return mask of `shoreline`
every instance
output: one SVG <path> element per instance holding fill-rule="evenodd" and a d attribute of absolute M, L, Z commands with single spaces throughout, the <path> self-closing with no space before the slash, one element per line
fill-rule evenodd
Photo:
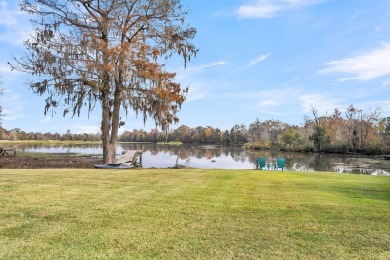
<path fill-rule="evenodd" d="M 51 168 L 55 169 L 62 168 L 88 169 L 92 169 L 94 164 L 100 164 L 102 161 L 102 159 L 95 156 L 68 156 L 64 154 L 62 156 L 58 155 L 54 156 L 39 156 L 16 155 L 0 156 L 0 169 L 38 169 Z"/>

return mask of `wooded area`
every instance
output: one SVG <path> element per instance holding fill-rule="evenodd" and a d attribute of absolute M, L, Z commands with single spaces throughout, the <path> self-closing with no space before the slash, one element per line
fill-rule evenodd
<path fill-rule="evenodd" d="M 241 144 L 245 144 L 247 149 L 279 149 L 289 151 L 305 151 L 347 153 L 386 154 L 390 154 L 390 117 L 380 117 L 380 109 L 378 108 L 372 112 L 365 112 L 351 105 L 343 113 L 336 108 L 332 114 L 320 116 L 316 109 L 312 109 L 313 118 L 305 117 L 301 126 L 292 125 L 276 120 L 268 120 L 262 121 L 258 119 L 248 126 L 236 124 L 229 130 L 223 130 L 211 126 L 191 128 L 184 125 L 166 132 L 155 129 L 148 131 L 142 129 L 123 132 L 119 137 L 120 142 L 160 142 L 179 141 L 185 143 Z M 76 134 L 69 131 L 63 134 L 53 133 L 27 133 L 19 129 L 6 130 L 2 128 L 1 139 L 10 140 L 54 140 L 97 141 L 101 140 L 101 133 L 92 134 L 88 133 Z"/>

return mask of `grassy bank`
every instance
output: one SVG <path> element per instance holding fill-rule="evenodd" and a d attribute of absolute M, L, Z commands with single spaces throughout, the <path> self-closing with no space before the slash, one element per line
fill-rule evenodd
<path fill-rule="evenodd" d="M 183 143 L 179 141 L 170 141 L 168 142 L 157 142 L 157 144 L 170 145 L 182 145 Z"/>
<path fill-rule="evenodd" d="M 203 170 L 198 169 L 172 170 L 144 169 L 127 171 L 113 170 L 51 170 L 0 170 L 0 259 L 31 258 L 72 258 L 85 259 L 108 258 L 215 258 L 219 259 L 234 258 L 272 258 L 276 259 L 307 258 L 335 258 L 390 259 L 390 177 L 352 175 L 329 173 L 310 173 L 259 171 Z"/>

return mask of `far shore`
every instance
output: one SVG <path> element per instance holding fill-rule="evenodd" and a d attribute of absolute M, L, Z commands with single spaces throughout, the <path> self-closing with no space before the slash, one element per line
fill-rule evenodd
<path fill-rule="evenodd" d="M 103 142 L 99 141 L 85 141 L 67 140 L 63 140 L 65 141 L 59 140 L 0 140 L 0 146 L 9 145 L 11 144 L 12 145 L 18 144 L 23 145 L 36 144 L 55 145 L 59 145 L 63 144 L 64 145 L 73 144 L 77 145 L 78 144 L 100 144 Z"/>
<path fill-rule="evenodd" d="M 250 143 L 241 143 L 239 144 L 232 144 L 235 146 L 242 146 L 243 149 L 248 150 L 258 151 L 267 150 L 272 150 L 286 152 L 313 153 L 338 154 L 345 154 L 368 155 L 372 155 L 381 156 L 388 161 L 390 157 L 390 152 L 386 151 L 373 150 L 367 151 L 356 151 L 354 152 L 342 150 L 326 150 L 319 152 L 307 148 L 299 149 L 288 149 L 284 147 L 280 147 L 260 146 Z M 9 145 L 15 146 L 16 145 L 47 145 L 51 146 L 58 145 L 102 145 L 102 141 L 93 141 L 71 140 L 0 140 L 0 148 L 9 149 L 13 149 L 10 147 L 6 147 Z M 190 145 L 224 145 L 229 146 L 229 144 L 213 143 L 184 143 L 179 141 L 157 142 L 124 142 L 118 141 L 118 144 L 125 143 L 149 144 L 168 145 L 177 146 L 189 144 Z"/>

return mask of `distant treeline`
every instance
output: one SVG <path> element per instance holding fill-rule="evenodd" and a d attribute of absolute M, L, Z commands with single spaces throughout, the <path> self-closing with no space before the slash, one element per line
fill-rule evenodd
<path fill-rule="evenodd" d="M 126 131 L 118 137 L 120 142 L 164 142 L 179 141 L 185 143 L 239 144 L 244 144 L 247 149 L 279 149 L 287 151 L 305 151 L 347 153 L 390 154 L 390 117 L 380 117 L 381 109 L 379 108 L 369 112 L 364 112 L 351 105 L 343 113 L 336 108 L 331 115 L 319 115 L 316 109 L 312 107 L 312 117 L 305 117 L 302 126 L 290 125 L 277 120 L 268 120 L 262 121 L 258 119 L 248 126 L 235 124 L 230 130 L 221 130 L 211 126 L 191 128 L 185 125 L 163 132 L 153 129 L 149 131 L 141 130 Z M 91 134 L 73 134 L 68 130 L 65 134 L 39 133 L 26 133 L 17 128 L 9 131 L 2 129 L 2 139 L 15 140 L 54 140 L 95 141 L 101 140 L 101 133 Z"/>
<path fill-rule="evenodd" d="M 88 133 L 84 133 L 80 134 L 71 133 L 70 130 L 63 134 L 46 132 L 48 133 L 30 132 L 25 132 L 18 128 L 10 130 L 5 129 L 0 127 L 0 139 L 5 140 L 17 141 L 24 140 L 48 140 L 71 141 L 101 141 L 101 134 L 99 133 L 92 134 Z"/>
<path fill-rule="evenodd" d="M 193 128 L 183 125 L 178 128 L 167 133 L 162 133 L 155 129 L 149 132 L 142 130 L 125 131 L 118 140 L 125 142 L 152 142 L 179 141 L 187 143 L 245 144 L 247 149 L 279 149 L 287 151 L 306 151 L 325 152 L 348 153 L 385 154 L 390 153 L 390 117 L 380 118 L 381 110 L 379 107 L 373 111 L 366 113 L 358 109 L 351 105 L 346 110 L 344 114 L 336 108 L 331 115 L 319 115 L 316 109 L 312 107 L 312 112 L 313 118 L 305 117 L 302 126 L 290 125 L 277 120 L 271 120 L 261 121 L 258 119 L 247 127 L 243 124 L 234 126 L 229 130 L 223 131 L 217 128 L 210 126 L 204 127 L 200 126 Z"/>

